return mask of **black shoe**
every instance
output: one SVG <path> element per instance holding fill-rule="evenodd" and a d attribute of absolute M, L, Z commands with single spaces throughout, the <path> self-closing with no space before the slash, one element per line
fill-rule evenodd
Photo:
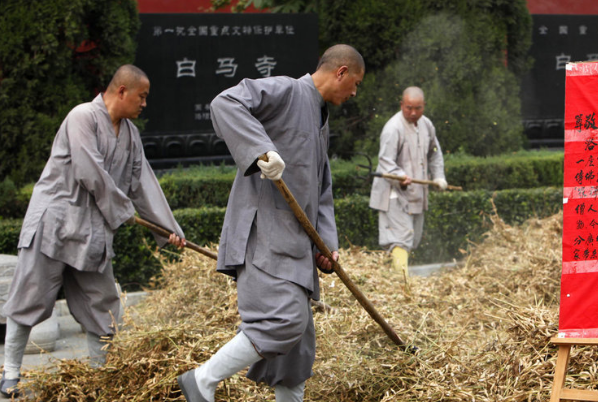
<path fill-rule="evenodd" d="M 14 379 L 5 379 L 5 372 L 2 373 L 2 378 L 0 381 L 0 393 L 8 398 L 16 397 L 14 398 L 19 397 L 20 393 L 17 386 L 20 381 L 20 378 Z"/>

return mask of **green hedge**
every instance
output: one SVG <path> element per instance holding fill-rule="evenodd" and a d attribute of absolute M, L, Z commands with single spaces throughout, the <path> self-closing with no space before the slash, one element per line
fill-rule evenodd
<path fill-rule="evenodd" d="M 564 161 L 564 153 L 558 152 L 541 151 L 543 152 L 527 151 L 486 158 L 478 158 L 466 156 L 454 157 L 450 155 L 446 158 L 445 169 L 447 180 L 451 184 L 461 186 L 466 190 L 501 190 L 517 188 L 531 188 L 557 186 L 563 185 Z"/>
<path fill-rule="evenodd" d="M 132 226 L 124 225 L 116 233 L 114 241 L 114 250 L 116 255 L 113 261 L 115 275 L 124 290 L 137 290 L 149 284 L 152 277 L 160 273 L 161 266 L 160 261 L 154 256 L 155 252 L 166 258 L 176 258 L 178 254 L 177 249 L 169 245 L 159 251 L 153 236 L 149 230 L 137 225 Z M 185 232 L 187 238 L 197 244 L 203 246 L 218 241 L 222 227 L 225 208 L 208 207 L 199 209 L 183 209 L 174 211 L 175 217 Z M 17 245 L 22 223 L 20 219 L 0 220 L 0 254 L 17 254 Z"/>
<path fill-rule="evenodd" d="M 482 240 L 482 235 L 492 227 L 489 217 L 494 211 L 492 204 L 493 199 L 498 216 L 510 225 L 520 224 L 532 217 L 543 218 L 554 214 L 562 210 L 562 188 L 546 187 L 545 188 L 506 190 L 493 192 L 483 191 L 431 193 L 430 209 L 426 215 L 424 234 L 421 245 L 414 253 L 413 263 L 428 263 L 446 261 L 462 257 L 460 249 L 467 250 L 469 242 L 478 243 Z"/>
<path fill-rule="evenodd" d="M 445 155 L 445 169 L 447 180 L 450 184 L 463 187 L 464 191 L 479 190 L 491 191 L 518 188 L 532 188 L 558 186 L 563 184 L 563 152 L 545 151 L 524 151 L 494 157 L 480 158 L 458 155 Z M 179 170 L 160 177 L 160 183 L 172 208 L 195 208 L 206 205 L 225 207 L 235 173 L 235 168 L 231 166 L 204 167 L 187 170 Z M 331 158 L 334 198 L 338 199 L 356 194 L 369 196 L 372 179 L 368 180 L 368 169 L 357 166 L 369 164 L 364 156 L 357 156 L 350 160 Z M 372 158 L 372 169 L 376 168 L 378 158 Z"/>
<path fill-rule="evenodd" d="M 464 191 L 479 190 L 493 191 L 520 188 L 534 188 L 556 186 L 563 186 L 563 152 L 549 151 L 523 151 L 494 157 L 480 158 L 458 155 L 445 155 L 445 169 L 447 180 L 450 184 L 463 187 Z M 160 183 L 172 208 L 195 208 L 207 205 L 225 207 L 235 173 L 235 168 L 231 166 L 204 167 L 187 170 L 179 170 L 160 177 Z M 369 196 L 372 179 L 368 180 L 368 169 L 358 165 L 368 165 L 367 159 L 362 156 L 357 156 L 350 160 L 332 158 L 331 163 L 334 196 L 336 200 L 355 194 Z M 378 158 L 372 158 L 372 169 L 376 168 Z"/>
<path fill-rule="evenodd" d="M 176 258 L 178 251 L 170 244 L 163 249 L 159 250 L 151 232 L 143 227 L 137 225 L 133 226 L 123 225 L 118 231 L 114 240 L 114 248 L 116 255 L 113 261 L 115 275 L 124 289 L 138 289 L 149 284 L 152 277 L 159 274 L 161 266 L 159 261 L 153 254 L 157 252 L 164 258 Z M 183 229 L 187 238 L 198 245 L 202 246 L 218 241 L 223 222 L 225 208 L 208 207 L 197 209 L 182 209 L 174 211 L 175 217 Z"/>
<path fill-rule="evenodd" d="M 480 242 L 483 233 L 489 229 L 488 215 L 493 213 L 492 199 L 500 217 L 509 224 L 518 224 L 531 217 L 546 217 L 558 212 L 562 207 L 562 192 L 561 188 L 548 187 L 535 189 L 509 190 L 493 192 L 485 191 L 430 193 L 430 209 L 427 214 L 422 245 L 413 253 L 412 264 L 419 264 L 448 261 L 463 256 L 459 249 L 467 249 L 469 242 Z M 148 284 L 152 276 L 160 273 L 160 263 L 153 255 L 157 248 L 155 241 L 148 230 L 139 226 L 125 226 L 117 232 L 114 245 L 116 256 L 114 260 L 115 275 L 125 289 L 137 289 Z M 377 212 L 368 208 L 368 196 L 353 195 L 342 199 L 335 200 L 336 217 L 341 247 L 363 246 L 378 250 Z M 218 242 L 226 208 L 214 207 L 203 208 L 174 210 L 174 214 L 189 240 L 201 246 Z M 0 224 L 0 253 L 15 254 L 21 220 L 2 220 Z M 160 252 L 168 258 L 177 258 L 176 250 L 170 245 Z"/>
<path fill-rule="evenodd" d="M 10 254 L 17 255 L 17 249 L 18 241 L 22 223 L 22 220 L 18 219 L 4 219 L 0 221 L 0 254 Z"/>
<path fill-rule="evenodd" d="M 181 208 L 198 208 L 206 205 L 225 207 L 227 202 L 228 198 L 236 172 L 236 166 L 220 165 L 222 166 L 197 166 L 186 169 L 178 169 L 174 171 L 163 175 L 159 178 L 160 184 L 168 200 L 169 204 L 173 210 Z"/>
<path fill-rule="evenodd" d="M 458 192 L 431 192 L 430 197 L 429 210 L 426 214 L 424 232 L 420 247 L 413 252 L 412 263 L 419 264 L 449 261 L 462 255 L 460 249 L 466 250 L 470 241 L 479 242 L 483 233 L 490 229 L 488 216 L 494 213 L 492 202 L 493 200 L 498 214 L 507 224 L 519 224 L 532 217 L 545 217 L 553 215 L 562 209 L 562 189 L 552 187 L 533 189 L 507 190 L 494 192 L 484 191 Z M 368 197 L 356 195 L 335 201 L 337 226 L 339 231 L 339 240 L 342 248 L 352 245 L 364 246 L 370 249 L 381 249 L 378 245 L 378 213 L 368 208 Z"/>
<path fill-rule="evenodd" d="M 514 188 L 530 188 L 560 186 L 563 182 L 563 152 L 541 151 L 524 151 L 495 157 L 479 158 L 457 155 L 445 155 L 445 169 L 448 182 L 453 185 L 462 186 L 464 190 L 502 190 Z M 223 165 L 194 167 L 189 169 L 178 169 L 159 177 L 159 181 L 172 209 L 195 208 L 206 206 L 225 207 L 236 172 L 236 167 Z M 368 169 L 357 166 L 369 164 L 364 156 L 356 156 L 351 161 L 332 157 L 331 161 L 334 195 L 337 200 L 354 194 L 369 195 L 372 180 L 368 180 Z M 0 217 L 9 218 L 23 218 L 33 185 L 26 186 L 17 191 L 9 180 L 0 184 Z M 373 170 L 377 163 L 377 158 L 372 158 Z"/>

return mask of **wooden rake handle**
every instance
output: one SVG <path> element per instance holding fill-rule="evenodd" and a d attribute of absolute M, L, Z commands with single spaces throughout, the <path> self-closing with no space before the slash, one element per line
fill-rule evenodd
<path fill-rule="evenodd" d="M 401 181 L 401 182 L 405 180 L 404 176 L 395 175 L 391 174 L 375 172 L 369 173 L 373 176 L 389 179 Z M 432 185 L 432 186 L 439 187 L 439 185 L 433 181 L 429 180 L 424 180 L 412 179 L 412 183 Z M 447 190 L 462 191 L 462 186 L 457 186 L 447 185 Z"/>
<path fill-rule="evenodd" d="M 135 221 L 136 223 L 149 229 L 153 232 L 158 234 L 164 237 L 168 238 L 172 232 L 167 230 L 162 227 L 157 225 L 138 217 L 135 217 Z M 188 240 L 185 240 L 186 244 L 185 247 L 191 249 L 215 260 L 217 260 L 217 254 L 210 251 L 195 244 Z"/>
<path fill-rule="evenodd" d="M 334 271 L 362 306 L 369 314 L 382 328 L 389 338 L 397 345 L 402 347 L 406 347 L 405 343 L 395 332 L 378 312 L 373 305 L 349 277 L 337 261 L 334 260 L 331 252 L 323 241 L 294 197 L 282 179 L 273 181 L 273 182 L 289 205 L 307 234 L 317 247 L 320 252 L 330 260 Z M 259 159 L 268 162 L 267 155 L 262 155 Z"/>

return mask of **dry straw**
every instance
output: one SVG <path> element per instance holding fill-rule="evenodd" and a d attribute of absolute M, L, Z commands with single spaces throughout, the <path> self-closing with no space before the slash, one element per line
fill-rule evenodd
<path fill-rule="evenodd" d="M 399 272 L 393 272 L 383 252 L 355 248 L 341 251 L 341 264 L 402 339 L 420 348 L 417 354 L 405 353 L 395 346 L 334 275 L 321 277 L 322 300 L 335 310 L 315 312 L 318 350 L 313 376 L 307 383 L 305 401 L 544 401 L 549 400 L 557 349 L 548 340 L 557 333 L 561 250 L 562 214 L 542 220 L 531 220 L 519 227 L 509 227 L 497 218 L 482 244 L 475 245 L 462 266 L 430 277 L 411 277 L 408 292 Z M 115 337 L 105 368 L 91 369 L 86 363 L 71 360 L 57 361 L 55 372 L 29 371 L 27 386 L 38 401 L 164 401 L 183 400 L 175 380 L 177 375 L 198 365 L 234 336 L 238 323 L 235 282 L 215 272 L 215 263 L 204 256 L 187 251 L 181 263 L 165 264 L 163 277 L 142 306 L 128 310 L 124 328 Z M 573 349 L 567 387 L 592 388 L 598 386 L 598 367 L 595 347 Z M 250 382 L 241 374 L 221 383 L 216 396 L 217 401 L 274 401 L 273 391 L 267 387 Z"/>

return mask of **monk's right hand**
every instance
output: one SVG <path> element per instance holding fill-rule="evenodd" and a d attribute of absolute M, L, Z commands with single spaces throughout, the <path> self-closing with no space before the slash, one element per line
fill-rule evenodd
<path fill-rule="evenodd" d="M 260 176 L 262 179 L 266 178 L 275 181 L 280 179 L 285 168 L 285 163 L 277 152 L 273 151 L 267 152 L 268 161 L 258 160 L 257 164 L 261 171 L 262 172 Z"/>

